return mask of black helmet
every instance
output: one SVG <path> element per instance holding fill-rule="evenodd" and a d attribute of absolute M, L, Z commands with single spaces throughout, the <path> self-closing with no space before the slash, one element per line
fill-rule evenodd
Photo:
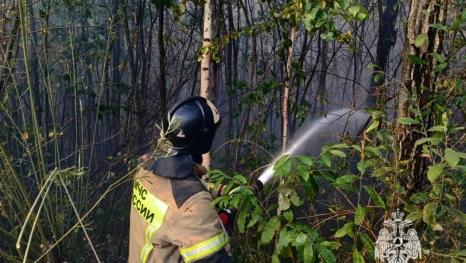
<path fill-rule="evenodd" d="M 201 154 L 209 152 L 214 138 L 221 121 L 218 111 L 214 105 L 208 100 L 199 96 L 193 96 L 182 101 L 173 106 L 168 112 L 171 118 L 175 118 L 179 119 L 180 123 L 179 127 L 174 131 L 166 135 L 168 139 L 172 144 L 172 149 L 178 153 Z M 165 116 L 163 123 L 163 128 L 164 130 L 168 128 L 168 118 Z"/>

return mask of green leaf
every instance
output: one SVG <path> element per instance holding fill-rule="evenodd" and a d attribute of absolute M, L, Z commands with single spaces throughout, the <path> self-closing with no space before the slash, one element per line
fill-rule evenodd
<path fill-rule="evenodd" d="M 431 183 L 434 183 L 436 179 L 440 176 L 445 166 L 444 162 L 439 164 L 435 164 L 429 167 L 427 175 L 428 179 Z"/>
<path fill-rule="evenodd" d="M 357 168 L 361 173 L 362 174 L 364 174 L 366 170 L 367 166 L 366 162 L 364 161 L 360 161 L 359 163 L 358 161 Z"/>
<path fill-rule="evenodd" d="M 452 25 L 451 30 L 454 31 L 458 30 L 458 29 L 462 24 L 466 22 L 466 18 L 463 17 L 459 19 Z"/>
<path fill-rule="evenodd" d="M 306 242 L 307 238 L 307 236 L 305 234 L 301 233 L 296 237 L 296 242 L 299 243 L 304 244 Z"/>
<path fill-rule="evenodd" d="M 283 214 L 285 218 L 288 222 L 292 222 L 293 220 L 293 213 L 291 209 L 287 209 L 289 210 L 285 210 L 283 213 Z"/>
<path fill-rule="evenodd" d="M 346 235 L 354 236 L 353 228 L 355 225 L 355 223 L 353 222 L 347 222 L 343 227 L 336 231 L 335 236 L 336 238 L 340 238 L 345 236 Z"/>
<path fill-rule="evenodd" d="M 448 165 L 452 167 L 456 167 L 458 164 L 460 160 L 459 161 L 459 156 L 458 152 L 455 151 L 449 148 L 445 150 L 445 160 L 448 164 Z"/>
<path fill-rule="evenodd" d="M 448 29 L 445 25 L 437 23 L 432 23 L 434 24 L 430 24 L 429 27 L 438 28 L 436 29 L 443 30 L 448 30 Z"/>
<path fill-rule="evenodd" d="M 401 117 L 398 119 L 398 123 L 406 125 L 407 124 L 420 124 L 420 122 L 409 117 Z"/>
<path fill-rule="evenodd" d="M 331 161 L 328 155 L 326 154 L 322 154 L 321 157 L 323 164 L 328 167 L 331 167 Z"/>
<path fill-rule="evenodd" d="M 423 211 L 423 221 L 432 227 L 436 225 L 437 224 L 436 217 L 435 217 L 438 204 L 437 202 L 430 202 L 425 205 Z"/>
<path fill-rule="evenodd" d="M 329 171 L 324 170 L 320 170 L 319 172 L 322 176 L 323 177 L 327 180 L 332 183 L 334 183 L 336 179 L 336 175 L 333 173 Z"/>
<path fill-rule="evenodd" d="M 337 184 L 342 184 L 351 183 L 359 179 L 359 177 L 355 175 L 344 175 L 339 177 L 338 177 L 335 182 Z"/>
<path fill-rule="evenodd" d="M 365 262 L 363 257 L 361 253 L 359 251 L 355 250 L 353 250 L 353 261 L 351 262 L 356 263 L 363 263 Z"/>
<path fill-rule="evenodd" d="M 281 253 L 282 249 L 286 247 L 287 247 L 290 242 L 291 241 L 289 232 L 288 232 L 286 227 L 282 227 L 279 234 L 279 240 L 276 247 L 278 253 Z"/>
<path fill-rule="evenodd" d="M 441 131 L 439 132 L 444 132 L 448 129 L 446 127 L 442 126 L 434 126 L 429 129 L 428 130 L 428 131 L 432 132 Z"/>
<path fill-rule="evenodd" d="M 359 236 L 364 245 L 364 246 L 373 259 L 375 259 L 375 247 L 374 243 L 365 233 L 359 232 Z"/>
<path fill-rule="evenodd" d="M 339 3 L 342 8 L 343 9 L 347 9 L 349 5 L 349 0 L 339 0 Z"/>
<path fill-rule="evenodd" d="M 379 195 L 375 190 L 368 186 L 364 186 L 364 189 L 367 191 L 371 198 L 374 202 L 376 204 L 381 207 L 381 208 L 385 210 L 386 208 L 386 206 L 382 199 Z"/>
<path fill-rule="evenodd" d="M 458 257 L 459 256 L 466 257 L 466 250 L 458 250 L 460 251 L 455 251 L 451 252 L 451 255 L 454 256 Z"/>
<path fill-rule="evenodd" d="M 284 155 L 277 160 L 274 165 L 274 170 L 276 170 L 283 166 L 286 161 L 289 157 L 289 155 L 287 154 L 285 155 Z"/>
<path fill-rule="evenodd" d="M 321 242 L 320 241 L 319 245 L 330 249 L 335 250 L 340 249 L 338 248 L 342 245 L 341 244 L 337 242 L 327 241 L 325 240 Z"/>
<path fill-rule="evenodd" d="M 371 176 L 374 177 L 379 177 L 388 173 L 389 171 L 389 170 L 385 168 L 387 167 L 380 167 L 382 168 L 378 168 L 374 170 Z"/>
<path fill-rule="evenodd" d="M 373 120 L 375 121 L 367 128 L 366 133 L 378 127 L 380 122 L 378 119 L 377 120 Z"/>
<path fill-rule="evenodd" d="M 303 254 L 303 259 L 304 263 L 312 263 L 315 261 L 315 257 L 314 248 L 311 242 L 307 242 L 304 247 Z"/>
<path fill-rule="evenodd" d="M 236 175 L 232 178 L 235 180 L 243 184 L 247 184 L 248 183 L 246 178 L 244 176 L 237 174 L 239 175 Z"/>
<path fill-rule="evenodd" d="M 407 55 L 408 59 L 412 61 L 413 63 L 425 65 L 427 64 L 424 60 L 417 56 L 413 55 L 408 55 L 408 57 Z"/>
<path fill-rule="evenodd" d="M 290 195 L 292 190 L 289 188 L 285 188 L 280 192 L 278 200 L 279 208 L 279 209 L 283 211 L 289 209 L 291 205 L 290 200 Z"/>
<path fill-rule="evenodd" d="M 366 150 L 371 152 L 378 157 L 379 157 L 383 154 L 382 153 L 378 148 L 372 146 L 368 146 L 367 145 Z"/>
<path fill-rule="evenodd" d="M 294 205 L 299 207 L 299 206 L 303 205 L 304 202 L 299 198 L 299 196 L 296 191 L 292 191 L 291 194 L 291 198 L 290 196 L 291 201 L 293 204 Z"/>
<path fill-rule="evenodd" d="M 332 185 L 336 187 L 337 188 L 344 190 L 350 191 L 351 192 L 356 193 L 358 192 L 356 188 L 354 186 L 346 184 L 342 183 L 344 184 L 333 183 Z"/>
<path fill-rule="evenodd" d="M 313 176 L 309 177 L 309 178 L 308 182 L 302 182 L 304 181 L 300 178 L 298 178 L 306 194 L 309 198 L 311 201 L 315 199 L 319 190 L 319 186 L 316 181 L 315 181 Z"/>
<path fill-rule="evenodd" d="M 445 63 L 446 62 L 444 57 L 441 55 L 437 53 L 431 53 L 430 55 L 439 62 L 441 63 Z"/>
<path fill-rule="evenodd" d="M 365 217 L 366 211 L 364 208 L 364 207 L 358 205 L 358 207 L 356 209 L 354 219 L 355 223 L 358 225 L 362 223 Z"/>
<path fill-rule="evenodd" d="M 246 28 L 245 29 L 246 33 L 251 36 L 253 33 L 255 29 L 255 26 L 251 26 Z"/>
<path fill-rule="evenodd" d="M 296 155 L 295 157 L 304 164 L 309 167 L 313 167 L 314 166 L 313 161 L 314 160 L 310 157 L 302 155 Z"/>
<path fill-rule="evenodd" d="M 427 142 L 431 142 L 432 145 L 438 145 L 441 141 L 442 143 L 442 140 L 437 138 L 422 138 L 420 139 L 415 142 L 415 146 L 417 146 L 423 144 Z"/>
<path fill-rule="evenodd" d="M 344 158 L 348 156 L 342 151 L 338 150 L 329 150 L 330 153 L 336 156 Z"/>
<path fill-rule="evenodd" d="M 439 64 L 433 68 L 433 72 L 438 72 L 444 70 L 446 68 L 447 64 L 443 63 L 442 63 L 440 64 Z"/>
<path fill-rule="evenodd" d="M 462 249 L 464 250 L 452 251 L 451 254 L 452 256 L 459 257 L 466 257 L 466 249 Z M 464 261 L 462 262 L 464 263 Z"/>
<path fill-rule="evenodd" d="M 447 126 L 449 122 L 449 118 L 448 117 L 447 112 L 444 112 L 442 115 L 442 124 L 445 126 Z"/>
<path fill-rule="evenodd" d="M 335 256 L 332 251 L 323 246 L 322 247 L 319 243 L 318 247 L 318 251 L 320 256 L 328 263 L 332 263 L 336 262 Z"/>
<path fill-rule="evenodd" d="M 211 202 L 210 207 L 213 207 L 211 208 L 215 207 L 215 205 L 223 201 L 224 200 L 228 200 L 228 196 L 222 196 L 220 197 L 219 197 L 215 199 Z"/>
<path fill-rule="evenodd" d="M 426 192 L 420 192 L 413 194 L 410 198 L 410 200 L 415 204 L 420 204 L 428 201 L 429 200 L 428 196 Z"/>
<path fill-rule="evenodd" d="M 278 227 L 280 223 L 280 219 L 278 216 L 274 216 L 266 223 L 262 232 L 261 240 L 263 244 L 267 244 L 271 241 L 275 234 L 275 231 Z"/>
<path fill-rule="evenodd" d="M 382 78 L 383 78 L 385 74 L 383 73 L 379 73 L 375 75 L 374 80 L 377 84 Z"/>
<path fill-rule="evenodd" d="M 369 18 L 369 14 L 367 10 L 362 6 L 360 6 L 360 9 L 355 18 L 357 21 L 361 21 L 367 18 Z"/>
<path fill-rule="evenodd" d="M 258 209 L 253 212 L 252 217 L 247 226 L 246 227 L 248 228 L 254 226 L 257 222 L 261 216 L 261 211 L 262 210 Z"/>
<path fill-rule="evenodd" d="M 350 6 L 352 7 L 348 8 L 348 13 L 350 13 L 354 18 L 360 9 L 362 7 L 358 5 L 354 6 Z"/>
<path fill-rule="evenodd" d="M 292 161 L 289 157 L 288 159 L 288 155 L 284 155 L 287 157 L 285 158 L 281 158 L 275 163 L 274 168 L 275 172 L 274 175 L 276 176 L 283 177 L 289 175 L 290 171 L 291 171 Z"/>
<path fill-rule="evenodd" d="M 309 178 L 309 172 L 307 168 L 303 166 L 302 166 L 298 168 L 298 171 L 300 175 L 305 182 L 308 182 Z"/>
<path fill-rule="evenodd" d="M 237 222 L 238 228 L 241 234 L 242 233 L 245 231 L 245 223 L 247 215 L 249 211 L 249 206 L 250 208 L 251 203 L 249 198 L 245 198 L 239 210 Z"/>
<path fill-rule="evenodd" d="M 423 34 L 418 35 L 415 41 L 415 46 L 419 48 L 420 47 L 422 46 L 427 38 L 426 34 L 425 33 L 421 33 Z"/>
<path fill-rule="evenodd" d="M 416 211 L 412 212 L 406 216 L 405 220 L 408 220 L 414 222 L 419 219 L 423 217 L 423 215 L 422 211 Z"/>
<path fill-rule="evenodd" d="M 273 255 L 272 256 L 272 263 L 280 263 L 279 255 L 278 255 L 277 251 L 274 251 Z"/>

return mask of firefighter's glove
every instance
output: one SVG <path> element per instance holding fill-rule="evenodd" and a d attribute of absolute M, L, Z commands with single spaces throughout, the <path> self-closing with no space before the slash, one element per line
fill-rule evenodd
<path fill-rule="evenodd" d="M 237 209 L 224 209 L 218 212 L 221 221 L 224 227 L 227 227 L 234 224 L 234 221 L 236 217 Z"/>

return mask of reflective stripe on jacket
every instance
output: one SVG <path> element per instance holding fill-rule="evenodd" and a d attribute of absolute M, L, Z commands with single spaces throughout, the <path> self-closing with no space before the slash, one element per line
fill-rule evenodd
<path fill-rule="evenodd" d="M 229 262 L 230 258 L 225 249 L 228 239 L 222 228 L 217 212 L 210 208 L 212 197 L 198 177 L 192 172 L 183 178 L 174 178 L 156 175 L 153 171 L 158 172 L 157 167 L 151 166 L 141 168 L 133 182 L 133 190 L 131 210 L 129 263 L 140 262 L 144 263 L 197 262 Z M 192 163 L 178 162 L 181 158 L 171 158 L 173 163 L 180 165 L 193 165 Z"/>

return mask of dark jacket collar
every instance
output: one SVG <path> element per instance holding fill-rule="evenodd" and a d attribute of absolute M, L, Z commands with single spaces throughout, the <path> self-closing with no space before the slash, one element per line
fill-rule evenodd
<path fill-rule="evenodd" d="M 192 158 L 190 154 L 179 154 L 166 157 L 151 158 L 142 164 L 143 168 L 159 176 L 168 178 L 182 179 L 194 174 L 194 163 Z"/>

